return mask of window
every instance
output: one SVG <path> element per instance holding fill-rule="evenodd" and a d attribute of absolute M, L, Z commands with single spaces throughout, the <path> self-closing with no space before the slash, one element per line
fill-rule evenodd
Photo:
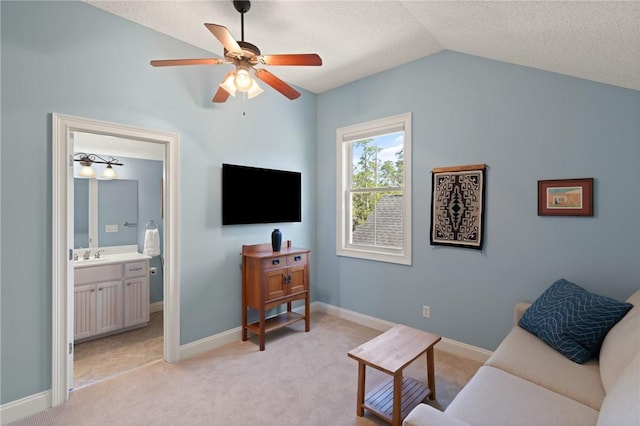
<path fill-rule="evenodd" d="M 337 255 L 411 265 L 411 259 L 411 113 L 400 115 L 337 129 Z"/>

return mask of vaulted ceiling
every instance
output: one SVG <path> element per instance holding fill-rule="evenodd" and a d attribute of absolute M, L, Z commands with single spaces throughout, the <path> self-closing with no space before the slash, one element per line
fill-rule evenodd
<path fill-rule="evenodd" d="M 445 50 L 450 50 L 624 87 L 640 90 L 640 1 L 364 1 L 302 1 L 254 1 L 244 17 L 245 40 L 258 46 L 264 54 L 295 53 L 318 53 L 323 59 L 323 67 L 270 66 L 269 70 L 284 80 L 315 93 L 319 93 L 399 65 Z M 213 57 L 221 57 L 224 49 L 203 24 L 207 22 L 226 26 L 238 41 L 241 37 L 240 16 L 230 0 L 220 1 L 138 1 L 88 0 L 87 3 L 211 52 Z M 140 60 L 170 59 L 151 57 Z"/>

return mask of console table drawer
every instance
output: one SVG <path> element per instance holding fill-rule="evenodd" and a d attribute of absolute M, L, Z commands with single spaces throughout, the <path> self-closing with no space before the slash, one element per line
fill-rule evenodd
<path fill-rule="evenodd" d="M 289 255 L 287 257 L 287 266 L 303 265 L 307 263 L 307 254 L 305 253 L 299 253 L 301 254 L 297 254 Z"/>
<path fill-rule="evenodd" d="M 263 260 L 263 268 L 266 270 L 279 268 L 284 267 L 287 265 L 287 257 L 285 256 L 277 256 L 279 257 L 274 257 L 266 259 Z"/>

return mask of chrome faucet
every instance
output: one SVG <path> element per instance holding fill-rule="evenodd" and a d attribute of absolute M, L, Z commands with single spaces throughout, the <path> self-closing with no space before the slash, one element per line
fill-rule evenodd
<path fill-rule="evenodd" d="M 86 260 L 88 260 L 90 257 L 91 250 L 86 250 L 83 255 L 83 259 Z"/>
<path fill-rule="evenodd" d="M 95 260 L 96 259 L 99 259 L 101 257 L 100 253 L 105 251 L 105 249 L 101 249 L 101 250 L 96 251 L 94 255 Z"/>

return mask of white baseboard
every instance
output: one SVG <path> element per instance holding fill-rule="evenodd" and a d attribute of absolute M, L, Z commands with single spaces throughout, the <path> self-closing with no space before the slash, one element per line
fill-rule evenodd
<path fill-rule="evenodd" d="M 312 312 L 316 311 L 339 317 L 358 324 L 381 331 L 385 331 L 396 325 L 394 323 L 342 308 L 320 302 L 313 302 L 311 308 Z M 483 363 L 491 356 L 492 352 L 484 349 L 443 337 L 441 341 L 437 344 L 436 348 L 445 352 L 477 361 Z"/>
<path fill-rule="evenodd" d="M 21 419 L 38 413 L 52 406 L 51 391 L 47 390 L 27 397 L 4 404 L 0 406 L 0 414 L 1 424 L 4 425 Z"/>
<path fill-rule="evenodd" d="M 485 349 L 450 339 L 443 337 L 441 341 L 437 344 L 436 348 L 448 353 L 473 360 L 484 364 L 492 354 L 493 352 Z"/>
<path fill-rule="evenodd" d="M 241 339 L 241 327 L 237 327 L 232 329 L 180 346 L 179 351 L 179 360 L 183 360 L 194 356 L 206 351 L 220 347 L 229 343 L 237 341 Z"/>
<path fill-rule="evenodd" d="M 313 302 L 311 308 L 312 312 L 316 311 L 321 312 L 347 320 L 380 331 L 386 331 L 397 324 L 391 322 L 339 307 L 321 302 Z"/>
<path fill-rule="evenodd" d="M 206 351 L 220 347 L 229 343 L 237 341 L 241 339 L 242 331 L 242 327 L 238 327 L 231 329 L 181 346 L 179 350 L 179 360 L 183 360 L 193 356 L 197 355 Z M 293 312 L 304 313 L 304 305 L 292 308 Z M 312 303 L 310 307 L 311 312 L 315 311 Z"/>
<path fill-rule="evenodd" d="M 386 331 L 395 325 L 395 323 L 325 303 L 316 301 L 310 304 L 311 313 L 316 312 L 321 312 L 347 320 L 380 331 Z M 181 345 L 179 353 L 179 359 L 182 360 L 241 339 L 241 326 L 182 346 Z M 437 344 L 437 349 L 459 356 L 468 358 L 483 363 L 488 359 L 492 352 L 484 349 L 443 337 L 441 341 Z M 304 306 L 293 307 L 293 310 L 303 314 Z"/>
<path fill-rule="evenodd" d="M 164 309 L 164 302 L 162 301 L 158 302 L 152 303 L 149 305 L 149 314 L 161 311 L 165 310 Z"/>

